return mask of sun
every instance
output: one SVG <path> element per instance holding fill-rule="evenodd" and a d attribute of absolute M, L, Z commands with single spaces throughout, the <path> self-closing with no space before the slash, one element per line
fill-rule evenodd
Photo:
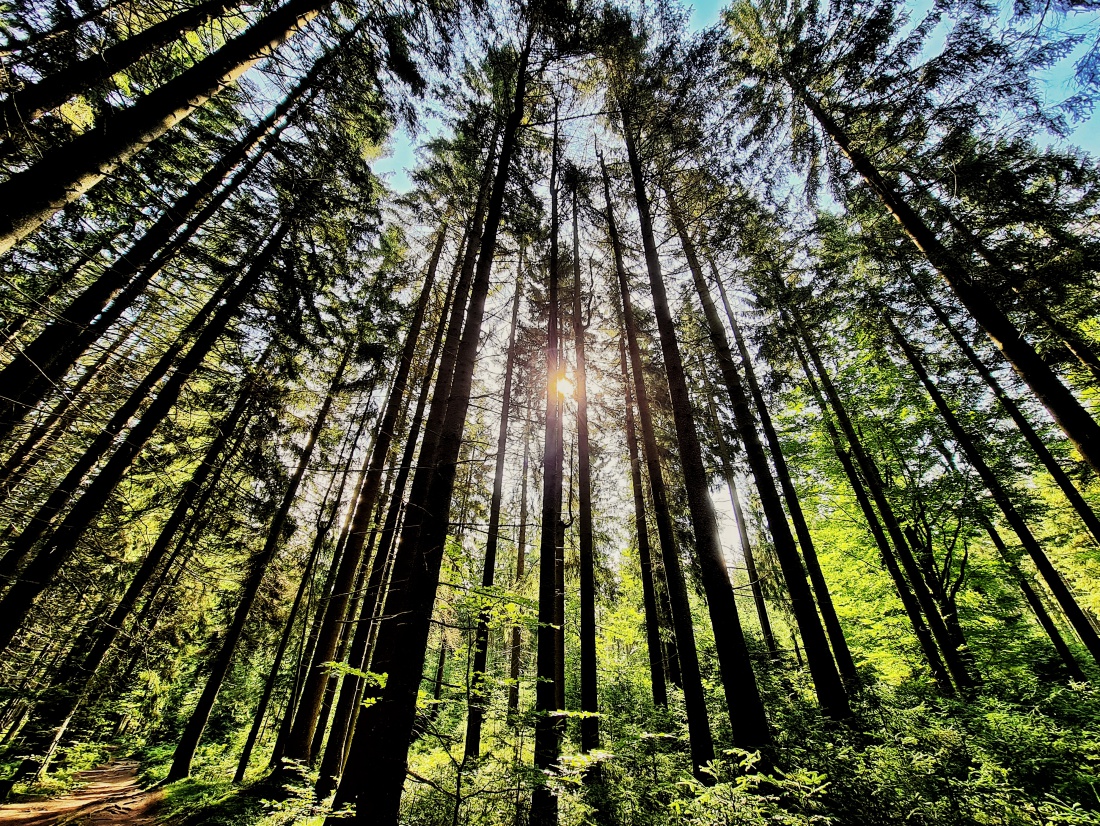
<path fill-rule="evenodd" d="M 560 376 L 556 383 L 556 390 L 559 395 L 565 397 L 571 397 L 574 393 L 574 384 L 567 376 Z"/>

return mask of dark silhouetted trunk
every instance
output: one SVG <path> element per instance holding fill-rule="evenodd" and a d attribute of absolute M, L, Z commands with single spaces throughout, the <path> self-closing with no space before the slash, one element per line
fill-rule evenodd
<path fill-rule="evenodd" d="M 816 600 L 840 675 L 849 686 L 858 685 L 859 677 L 824 576 L 817 555 L 779 439 L 753 368 L 752 360 L 729 302 L 725 288 L 712 261 L 712 269 L 742 363 L 749 389 L 755 404 L 780 484 L 791 518 Z"/>
<path fill-rule="evenodd" d="M 707 600 L 721 675 L 735 746 L 750 751 L 770 749 L 771 738 L 766 715 L 749 656 L 718 532 L 717 519 L 711 497 L 674 322 L 669 306 L 651 219 L 650 207 L 642 165 L 635 146 L 635 139 L 627 108 L 620 107 L 623 134 L 630 166 L 643 246 L 677 437 L 677 442 L 695 540 L 695 554 Z"/>
<path fill-rule="evenodd" d="M 752 594 L 763 638 L 770 657 L 774 659 L 778 658 L 778 650 L 765 603 L 762 585 L 759 577 L 735 478 L 728 444 L 714 405 L 714 394 L 708 379 L 708 403 L 713 432 L 712 437 L 717 449 L 722 466 L 723 477 L 727 484 L 733 513 Z"/>
<path fill-rule="evenodd" d="M 600 747 L 598 710 L 595 557 L 592 516 L 592 491 L 588 417 L 585 336 L 587 328 L 583 316 L 578 213 L 578 186 L 574 186 L 572 192 L 573 268 L 573 314 L 572 324 L 576 357 L 575 394 L 577 405 L 577 427 L 579 522 L 578 529 L 580 604 L 581 711 L 593 715 L 581 718 L 581 746 L 584 753 Z"/>
<path fill-rule="evenodd" d="M 316 63 L 311 71 L 264 120 L 257 124 L 178 199 L 121 255 L 52 319 L 42 332 L 25 346 L 0 373 L 0 384 L 19 389 L 0 398 L 0 437 L 6 436 L 19 421 L 55 388 L 79 357 L 125 313 L 164 267 L 240 187 L 288 125 L 288 115 L 307 96 L 315 91 L 317 78 L 336 53 L 331 52 Z"/>
<path fill-rule="evenodd" d="M 406 338 L 383 416 L 371 451 L 364 483 L 357 502 L 347 542 L 313 653 L 292 729 L 286 743 L 284 756 L 291 761 L 310 763 L 314 757 L 311 750 L 329 678 L 328 663 L 333 661 L 344 628 L 355 580 L 363 563 L 364 547 L 370 533 L 371 521 L 378 499 L 383 473 L 389 454 L 420 332 L 449 227 L 445 220 L 438 232 L 414 314 L 407 328 Z"/>
<path fill-rule="evenodd" d="M 805 571 L 765 454 L 741 379 L 734 362 L 727 338 L 689 235 L 674 201 L 669 197 L 673 217 L 689 266 L 729 397 L 735 424 L 740 435 L 773 541 L 775 552 L 786 583 L 792 611 L 800 633 L 819 702 L 825 714 L 839 719 L 851 716 L 847 696 L 829 648 L 827 636 L 817 612 Z M 773 456 L 778 468 L 783 456 L 776 442 Z M 763 421 L 767 414 L 761 397 L 757 407 Z M 807 532 L 806 540 L 812 554 L 812 545 Z M 792 483 L 790 494 L 796 498 Z M 670 315 L 668 328 L 673 329 Z"/>
<path fill-rule="evenodd" d="M 518 534 L 516 542 L 516 564 L 514 584 L 518 587 L 525 574 L 528 507 L 528 480 L 530 453 L 530 419 L 528 413 L 524 427 L 523 457 L 521 466 L 520 489 L 520 500 Z M 522 649 L 522 634 L 519 625 L 514 625 L 511 631 L 509 681 L 508 700 L 507 705 L 509 722 L 514 723 L 518 713 L 519 703 Z"/>
<path fill-rule="evenodd" d="M 240 4 L 234 0 L 207 0 L 173 15 L 97 53 L 78 61 L 11 94 L 0 106 L 0 121 L 10 136 L 17 139 L 23 125 L 30 123 L 74 97 L 90 90 L 152 52 L 173 42 L 185 34 Z"/>
<path fill-rule="evenodd" d="M 650 668 L 652 694 L 655 706 L 667 708 L 668 702 L 655 583 L 655 579 L 645 511 L 645 501 L 631 387 L 624 334 L 619 337 L 620 358 L 624 387 L 625 425 L 634 507 L 635 529 L 639 559 L 647 644 Z"/>
<path fill-rule="evenodd" d="M 140 419 L 129 431 L 108 462 L 87 486 L 31 562 L 19 575 L 19 585 L 9 590 L 0 604 L 0 650 L 9 643 L 37 595 L 52 581 L 53 577 L 74 551 L 76 543 L 99 513 L 139 452 L 175 404 L 183 387 L 238 313 L 244 300 L 249 297 L 279 249 L 290 223 L 285 220 L 253 261 L 247 272 L 225 296 L 224 301 L 210 319 Z M 9 555 L 18 550 L 25 554 L 31 547 L 19 545 L 12 548 Z M 42 514 L 52 521 L 54 512 Z"/>
<path fill-rule="evenodd" d="M 1043 466 L 1049 473 L 1088 529 L 1094 540 L 1100 545 L 1100 520 L 1047 447 L 1018 405 L 1008 394 L 943 310 L 927 293 L 917 281 L 913 279 L 922 298 L 933 310 L 941 324 L 945 328 L 962 351 L 971 365 L 991 390 L 1008 414 L 1025 440 L 1039 458 Z"/>
<path fill-rule="evenodd" d="M 564 708 L 559 676 L 564 674 L 564 640 L 558 645 L 564 634 L 558 609 L 558 583 L 564 572 L 560 570 L 559 543 L 563 540 L 562 507 L 564 449 L 563 438 L 563 406 L 559 384 L 564 375 L 560 344 L 559 237 L 558 233 L 559 137 L 556 108 L 549 185 L 551 202 L 550 223 L 550 249 L 547 281 L 546 395 L 540 542 L 538 624 L 536 635 L 536 680 L 534 765 L 543 775 L 554 771 L 559 755 L 564 728 L 563 719 L 554 714 Z M 556 826 L 558 819 L 557 800 L 544 781 L 533 791 L 529 819 L 532 826 Z"/>
<path fill-rule="evenodd" d="M 341 462 L 340 482 L 333 496 L 332 486 L 336 476 L 331 480 L 322 503 L 309 556 L 303 570 L 298 588 L 284 624 L 283 632 L 281 636 L 253 718 L 253 723 L 246 738 L 234 777 L 234 784 L 243 783 L 249 763 L 280 674 L 283 670 L 283 661 L 291 641 L 302 602 L 314 582 L 318 558 L 327 539 L 344 494 L 347 481 L 352 472 L 352 464 L 357 446 L 369 417 L 369 403 L 364 410 L 353 436 L 349 439 L 347 459 Z"/>
<path fill-rule="evenodd" d="M 1045 606 L 1041 598 L 1020 568 L 989 518 L 982 514 L 977 518 L 989 535 L 996 549 L 1022 592 L 1027 603 L 1061 659 L 1071 679 L 1081 682 L 1088 680 Z"/>
<path fill-rule="evenodd" d="M 835 416 L 846 439 L 892 543 L 894 560 L 898 560 L 904 568 L 912 590 L 954 682 L 963 692 L 974 688 L 974 681 L 960 658 L 928 589 L 920 569 L 916 566 L 901 527 L 889 502 L 877 467 L 865 449 L 812 340 L 798 316 L 792 311 L 795 323 Z"/>
<path fill-rule="evenodd" d="M 515 351 L 515 342 L 522 288 L 523 255 L 521 250 L 517 265 L 517 271 L 502 393 L 502 408 L 497 441 L 497 452 L 485 552 L 482 586 L 489 590 L 494 584 L 502 499 Z M 464 754 L 466 759 L 475 759 L 480 755 L 481 732 L 485 709 L 488 703 L 486 670 L 488 651 L 490 610 L 484 607 L 480 614 L 475 635 L 475 647 L 472 668 L 472 677 Z"/>
<path fill-rule="evenodd" d="M 378 620 L 377 610 L 381 602 L 392 563 L 393 543 L 402 509 L 403 498 L 421 430 L 434 370 L 442 344 L 466 239 L 464 235 L 440 312 L 430 352 L 424 367 L 419 396 L 406 439 L 404 450 L 393 483 L 393 488 L 360 609 L 348 658 L 349 665 L 364 671 L 369 663 L 371 645 Z M 337 788 L 347 759 L 352 733 L 355 729 L 366 685 L 361 677 L 348 674 L 342 683 L 326 748 L 320 765 L 316 793 L 319 799 L 325 799 Z"/>

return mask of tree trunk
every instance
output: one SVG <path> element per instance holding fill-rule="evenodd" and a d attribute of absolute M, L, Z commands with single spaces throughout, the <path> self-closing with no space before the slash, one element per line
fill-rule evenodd
<path fill-rule="evenodd" d="M 498 435 L 494 480 L 487 533 L 482 584 L 484 589 L 491 589 L 494 584 L 502 498 L 515 352 L 515 341 L 522 287 L 523 252 L 521 248 L 518 263 L 502 394 L 502 409 Z M 481 730 L 488 699 L 485 686 L 491 609 L 483 608 L 480 614 L 475 636 L 475 648 L 472 669 L 473 673 L 465 740 L 464 759 L 476 759 L 480 755 Z"/>
<path fill-rule="evenodd" d="M 212 664 L 205 687 L 176 748 L 166 780 L 172 782 L 189 776 L 193 759 L 217 696 L 227 674 L 237 645 L 267 569 L 281 543 L 284 526 L 312 457 L 313 451 L 325 423 L 354 347 L 350 342 L 345 348 L 303 449 L 297 468 L 289 481 L 279 506 L 272 518 L 264 546 L 250 559 L 248 573 L 236 600 L 236 607 L 232 621 L 221 643 L 220 649 Z"/>
<path fill-rule="evenodd" d="M 447 398 L 434 398 L 429 423 L 439 410 L 445 410 L 437 448 L 430 465 L 417 467 L 386 604 L 386 614 L 394 619 L 383 626 L 375 651 L 376 668 L 389 674 L 380 700 L 370 707 L 368 725 L 359 724 L 352 748 L 357 770 L 345 773 L 341 786 L 347 792 L 336 795 L 338 804 L 354 796 L 359 801 L 357 822 L 389 826 L 396 824 L 423 668 L 431 617 L 444 550 L 457 462 L 470 400 L 470 391 L 501 219 L 508 173 L 525 107 L 528 61 L 534 32 L 529 30 L 517 69 L 514 103 L 503 132 L 499 162 L 488 204 L 467 314 Z"/>
<path fill-rule="evenodd" d="M 329 0 L 290 0 L 212 54 L 141 99 L 137 104 L 113 117 L 109 131 L 92 130 L 46 153 L 32 166 L 0 184 L 0 255 L 25 238 L 67 204 L 72 203 L 144 148 L 183 120 L 303 27 L 329 5 Z"/>
<path fill-rule="evenodd" d="M 587 379 L 585 345 L 586 325 L 583 319 L 578 210 L 578 186 L 574 186 L 572 192 L 573 263 L 573 317 L 572 324 L 576 357 L 575 380 L 575 396 L 577 404 L 577 420 L 579 515 L 578 537 L 579 541 L 581 692 L 581 711 L 593 715 L 581 718 L 581 748 L 584 753 L 600 747 L 598 708 L 598 668 L 596 642 L 596 608 L 595 557 L 592 515 L 592 491 L 587 400 Z"/>
<path fill-rule="evenodd" d="M 298 588 L 284 624 L 284 628 L 249 731 L 238 763 L 233 782 L 237 784 L 243 783 L 250 760 L 272 697 L 279 674 L 282 670 L 284 657 L 289 646 L 300 608 L 307 591 L 311 590 L 316 574 L 317 560 L 328 536 L 343 497 L 348 478 L 351 473 L 356 449 L 369 418 L 369 403 L 365 408 L 353 436 L 349 441 L 348 459 L 342 461 L 341 481 L 329 506 L 333 477 L 323 500 L 309 557 L 304 567 Z"/>
<path fill-rule="evenodd" d="M 963 305 L 1049 412 L 1093 469 L 1100 473 L 1100 426 L 1026 340 L 1007 316 L 998 308 L 985 291 L 973 283 L 965 267 L 940 241 L 920 216 L 883 177 L 868 157 L 853 146 L 848 136 L 840 126 L 807 91 L 789 80 L 794 92 L 801 100 L 910 238 L 944 279 Z"/>
<path fill-rule="evenodd" d="M 635 389 L 644 452 L 670 604 L 671 618 L 675 633 L 678 661 L 688 722 L 693 771 L 701 780 L 704 776 L 702 770 L 714 757 L 714 748 L 702 684 L 691 611 L 668 506 L 667 495 L 644 377 L 635 319 L 623 257 L 622 246 L 614 216 L 609 177 L 601 159 L 607 220 L 620 296 L 622 314 Z"/>
<path fill-rule="evenodd" d="M 244 384 L 231 411 L 219 425 L 217 435 L 208 447 L 203 459 L 184 486 L 181 496 L 168 519 L 162 527 L 156 541 L 145 557 L 119 602 L 100 626 L 99 633 L 75 644 L 70 669 L 62 668 L 55 673 L 54 684 L 65 686 L 64 701 L 39 709 L 38 728 L 54 730 L 61 726 L 84 700 L 95 676 L 145 588 L 163 562 L 172 542 L 200 494 L 206 487 L 222 453 L 244 418 L 254 399 L 254 388 L 250 382 Z M 266 352 L 256 366 L 262 366 L 267 357 Z"/>
<path fill-rule="evenodd" d="M 563 407 L 559 382 L 565 376 L 559 341 L 560 333 L 559 246 L 558 237 L 559 127 L 556 107 L 555 114 L 549 187 L 551 201 L 549 266 L 547 276 L 546 400 L 543 462 L 543 492 L 541 513 L 538 618 L 536 658 L 536 713 L 534 753 L 534 767 L 544 775 L 554 771 L 560 752 L 565 721 L 554 713 L 565 709 L 558 675 L 564 675 L 564 631 L 558 611 L 560 567 L 559 543 L 563 538 L 562 507 L 564 447 L 563 440 Z M 533 826 L 556 826 L 558 819 L 557 800 L 544 781 L 537 786 L 532 794 L 529 821 Z"/>
<path fill-rule="evenodd" d="M 514 584 L 518 587 L 525 574 L 525 561 L 528 508 L 528 487 L 527 482 L 529 470 L 530 448 L 529 444 L 530 428 L 530 418 L 528 413 L 524 427 L 524 441 L 520 483 L 520 501 L 518 535 L 516 543 L 516 566 Z M 515 624 L 511 630 L 509 685 L 507 708 L 509 722 L 514 724 L 518 715 L 519 704 L 522 648 L 522 636 L 520 626 Z"/>
<path fill-rule="evenodd" d="M 1002 538 L 988 517 L 982 514 L 978 520 L 986 530 L 999 554 L 1022 592 L 1027 603 L 1064 664 L 1071 679 L 1080 682 L 1085 682 L 1087 678 L 1058 629 L 1056 624 L 1044 605 L 1041 598 L 1013 558 Z"/>
<path fill-rule="evenodd" d="M 66 388 L 49 414 L 43 416 L 29 435 L 9 454 L 0 472 L 0 493 L 7 495 L 16 487 L 68 430 L 93 400 L 94 393 L 83 395 L 94 379 L 96 392 L 103 391 L 107 382 L 103 370 L 111 361 L 123 343 L 129 341 L 129 345 L 119 358 L 117 363 L 124 363 L 139 345 L 135 335 L 138 331 L 131 328 L 120 332 L 93 363 L 86 368 L 78 381 L 70 388 Z"/>
<path fill-rule="evenodd" d="M 396 472 L 386 518 L 379 536 L 378 545 L 363 598 L 348 661 L 361 670 L 367 669 L 378 623 L 377 611 L 384 598 L 385 587 L 392 565 L 393 541 L 397 531 L 405 491 L 422 425 L 433 374 L 445 331 L 467 239 L 465 234 L 458 248 L 459 252 L 440 311 L 430 352 L 425 365 L 417 405 L 407 434 L 404 452 Z M 337 788 L 343 773 L 366 685 L 361 677 L 352 676 L 343 682 L 336 706 L 332 728 L 319 771 L 316 792 L 318 799 L 325 799 Z"/>
<path fill-rule="evenodd" d="M 625 426 L 634 505 L 635 527 L 638 548 L 647 644 L 648 649 L 653 700 L 656 707 L 667 708 L 668 703 L 656 592 L 654 584 L 655 580 L 645 512 L 645 501 L 631 388 L 631 382 L 627 362 L 625 334 L 619 336 L 620 361 L 624 386 Z"/>
<path fill-rule="evenodd" d="M 696 543 L 695 554 L 700 570 L 712 624 L 719 664 L 735 745 L 748 751 L 768 750 L 772 744 L 767 718 L 749 657 L 717 529 L 717 519 L 711 498 L 674 323 L 668 303 L 650 212 L 650 206 L 641 162 L 635 147 L 633 130 L 627 110 L 620 106 L 623 131 L 632 176 L 646 263 L 670 396 L 684 480 Z"/>
<path fill-rule="evenodd" d="M 1041 547 L 1012 501 L 1008 491 L 981 455 L 974 440 L 961 424 L 937 387 L 931 380 L 916 351 L 901 333 L 886 311 L 884 318 L 898 344 L 940 413 L 957 443 L 1011 526 L 1057 600 L 1064 613 L 1094 659 L 1100 664 L 1100 638 L 1066 584 Z"/>
<path fill-rule="evenodd" d="M 114 45 L 70 65 L 14 92 L 0 106 L 0 121 L 13 139 L 18 139 L 23 127 L 79 94 L 86 93 L 147 55 L 167 45 L 240 4 L 234 0 L 205 0 L 143 30 Z"/>
<path fill-rule="evenodd" d="M 738 492 L 728 445 L 713 400 L 714 394 L 708 381 L 708 401 L 713 431 L 713 440 L 716 446 L 722 466 L 723 475 L 728 487 L 733 514 L 746 567 L 749 583 L 764 641 L 770 657 L 774 660 L 778 658 L 778 650 L 768 614 L 761 583 L 758 573 Z"/>

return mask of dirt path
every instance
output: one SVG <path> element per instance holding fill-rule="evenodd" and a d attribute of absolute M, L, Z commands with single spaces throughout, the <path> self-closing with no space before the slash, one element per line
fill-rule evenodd
<path fill-rule="evenodd" d="M 151 826 L 157 822 L 155 811 L 164 794 L 160 788 L 142 789 L 138 781 L 138 762 L 121 760 L 112 762 L 96 769 L 80 773 L 76 778 L 84 785 L 69 795 L 51 799 L 31 801 L 0 806 L 0 824 L 22 826 L 106 826 L 117 824 L 132 826 Z"/>

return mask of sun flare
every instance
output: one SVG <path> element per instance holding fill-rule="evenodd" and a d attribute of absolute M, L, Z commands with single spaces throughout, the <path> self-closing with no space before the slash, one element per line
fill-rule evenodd
<path fill-rule="evenodd" d="M 556 381 L 556 390 L 559 395 L 566 397 L 571 397 L 574 393 L 574 384 L 570 378 L 563 376 Z"/>

